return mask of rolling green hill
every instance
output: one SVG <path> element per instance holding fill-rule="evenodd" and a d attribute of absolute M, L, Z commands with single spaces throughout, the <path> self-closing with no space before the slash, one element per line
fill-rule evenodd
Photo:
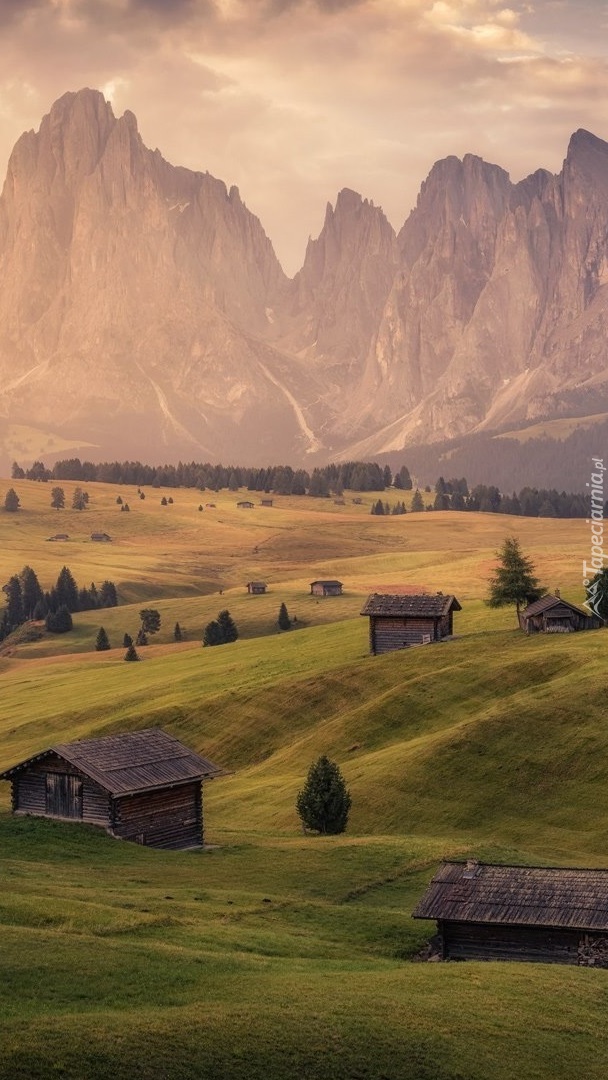
<path fill-rule="evenodd" d="M 24 511 L 0 517 L 0 571 L 8 576 L 29 562 L 47 588 L 65 561 L 81 581 L 114 579 L 124 602 L 116 609 L 75 615 L 75 632 L 28 645 L 6 642 L 1 652 L 0 768 L 58 741 L 159 724 L 229 772 L 205 787 L 207 851 L 168 854 L 118 842 L 90 827 L 10 817 L 7 785 L 0 785 L 1 949 L 0 1078 L 119 1078 L 343 1078 L 347 1080 L 500 1080 L 605 1076 L 607 971 L 515 964 L 428 964 L 411 962 L 434 928 L 408 916 L 442 856 L 569 865 L 608 866 L 605 840 L 608 824 L 605 632 L 534 639 L 517 632 L 513 612 L 491 612 L 482 602 L 494 551 L 505 535 L 515 530 L 543 580 L 578 602 L 586 540 L 584 523 L 433 513 L 385 519 L 370 518 L 368 505 L 339 507 L 309 499 L 286 499 L 270 510 L 237 511 L 238 494 L 213 493 L 216 509 L 199 512 L 200 492 L 173 492 L 174 505 L 161 507 L 162 492 L 128 493 L 131 514 L 120 513 L 111 485 L 90 485 L 90 510 L 52 512 L 49 485 L 18 483 Z M 366 621 L 357 614 L 367 592 L 401 584 L 455 592 L 463 604 L 452 642 L 375 658 L 368 656 Z M 293 805 L 309 763 L 322 752 L 339 761 L 353 796 L 348 833 L 334 839 L 303 835 Z M 142 604 L 161 610 L 162 630 L 139 664 L 123 663 L 124 648 L 92 652 L 96 632 L 102 621 L 114 645 L 135 629 Z M 201 628 L 222 607 L 230 608 L 242 636 L 234 645 L 201 650 Z M 317 602 L 307 586 L 317 576 L 340 577 L 346 595 Z M 282 600 L 298 620 L 291 631 L 278 634 L 275 619 Z M 251 598 L 243 587 L 251 577 L 269 581 L 268 594 Z M 110 545 L 94 545 L 87 537 L 99 528 L 115 537 Z M 176 619 L 188 632 L 183 644 L 171 641 Z M 44 540 L 59 530 L 71 534 L 65 545 Z"/>

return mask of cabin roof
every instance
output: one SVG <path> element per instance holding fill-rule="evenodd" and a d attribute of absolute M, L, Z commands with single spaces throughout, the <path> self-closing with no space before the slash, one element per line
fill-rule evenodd
<path fill-rule="evenodd" d="M 211 762 L 197 754 L 160 728 L 139 731 L 68 743 L 57 744 L 1 773 L 0 779 L 10 779 L 19 771 L 53 753 L 57 755 L 92 779 L 113 796 L 133 794 L 218 775 L 222 771 Z"/>
<path fill-rule="evenodd" d="M 320 579 L 310 583 L 311 586 L 315 585 L 332 586 L 342 586 L 342 582 L 336 580 L 332 580 Z"/>
<path fill-rule="evenodd" d="M 447 862 L 442 864 L 413 913 L 414 918 L 445 920 L 458 922 L 548 927 L 565 927 L 584 930 L 608 930 L 608 870 L 534 867 Z"/>
<path fill-rule="evenodd" d="M 251 581 L 247 583 L 248 588 L 249 587 L 257 587 L 266 588 L 267 586 L 266 582 L 262 581 Z"/>
<path fill-rule="evenodd" d="M 587 617 L 585 612 L 579 608 L 560 597 L 553 595 L 547 595 L 528 605 L 522 612 L 522 617 L 527 618 L 546 612 L 555 607 L 559 607 L 575 613 L 582 617 Z"/>
<path fill-rule="evenodd" d="M 414 617 L 441 617 L 447 614 L 452 610 L 461 610 L 461 606 L 454 596 L 440 593 L 433 595 L 428 594 L 418 595 L 384 594 L 375 593 L 369 596 L 361 612 L 362 615 L 377 616 Z"/>

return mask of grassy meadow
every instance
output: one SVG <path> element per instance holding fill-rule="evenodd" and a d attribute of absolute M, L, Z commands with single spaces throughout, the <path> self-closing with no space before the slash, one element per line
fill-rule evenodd
<path fill-rule="evenodd" d="M 475 856 L 488 860 L 607 867 L 606 633 L 528 639 L 515 629 L 514 611 L 491 611 L 482 603 L 496 550 L 506 535 L 517 535 L 544 584 L 581 603 L 581 563 L 589 547 L 585 522 L 449 513 L 371 517 L 371 493 L 360 504 L 278 496 L 272 508 L 236 509 L 245 493 L 150 490 L 88 483 L 89 509 L 52 511 L 49 484 L 5 481 L 17 489 L 23 509 L 0 517 L 0 562 L 3 581 L 29 563 L 47 589 L 65 563 L 81 585 L 113 579 L 121 600 L 119 608 L 76 614 L 74 632 L 26 644 L 10 638 L 1 648 L 0 769 L 60 741 L 159 724 L 222 766 L 228 775 L 205 786 L 206 851 L 173 853 L 118 842 L 92 827 L 10 816 L 8 784 L 0 784 L 0 924 L 0 1078 L 156 1080 L 338 1078 L 345 1080 L 547 1080 L 605 1076 L 608 1058 L 605 1024 L 608 972 L 546 965 L 420 963 L 415 958 L 434 928 L 409 916 L 441 857 Z M 368 655 L 367 621 L 358 614 L 368 593 L 404 586 L 455 593 L 462 605 L 452 642 L 376 658 Z M 303 836 L 293 805 L 309 764 L 324 751 L 340 763 L 354 800 L 348 831 L 342 837 Z M 163 623 L 137 665 L 123 663 L 122 636 L 136 633 L 141 606 L 157 607 Z M 227 606 L 241 633 L 233 645 L 201 650 L 202 627 Z M 318 576 L 342 580 L 344 596 L 317 600 L 308 585 Z M 281 601 L 297 620 L 289 632 L 278 633 L 276 622 Z M 102 623 L 114 648 L 103 654 L 93 650 Z M 248 596 L 247 580 L 267 581 L 266 595 Z M 90 533 L 104 530 L 114 538 L 109 545 L 91 542 Z M 172 640 L 176 620 L 186 633 L 183 643 Z M 64 482 L 68 508 L 75 484 Z M 62 531 L 69 541 L 47 542 Z"/>

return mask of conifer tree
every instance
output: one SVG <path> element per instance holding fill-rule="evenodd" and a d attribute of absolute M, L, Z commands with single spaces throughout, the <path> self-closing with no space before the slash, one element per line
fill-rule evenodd
<path fill-rule="evenodd" d="M 297 794 L 296 809 L 305 827 L 324 834 L 339 834 L 345 830 L 351 805 L 351 797 L 338 765 L 323 754 L 319 759 L 310 766 L 304 788 Z"/>
<path fill-rule="evenodd" d="M 133 640 L 131 636 L 131 635 L 126 632 L 125 633 L 123 639 L 123 646 L 126 648 L 133 644 Z"/>
<path fill-rule="evenodd" d="M 22 624 L 25 620 L 25 616 L 23 606 L 23 601 L 21 579 L 16 575 L 12 575 L 4 589 L 7 599 L 6 613 L 7 617 L 7 624 L 10 632 Z"/>
<path fill-rule="evenodd" d="M 157 609 L 142 609 L 139 613 L 140 616 L 142 629 L 145 634 L 152 634 L 156 633 L 160 630 L 161 622 L 161 616 Z"/>
<path fill-rule="evenodd" d="M 179 642 L 183 640 L 183 634 L 179 622 L 176 622 L 174 629 L 174 641 Z"/>
<path fill-rule="evenodd" d="M 110 649 L 111 645 L 104 627 L 102 626 L 99 630 L 96 638 L 95 647 L 95 651 L 106 651 Z"/>
<path fill-rule="evenodd" d="M 132 642 L 128 647 L 123 660 L 131 662 L 136 661 L 140 661 L 140 658 Z"/>
<path fill-rule="evenodd" d="M 205 647 L 209 647 L 222 644 L 223 642 L 220 626 L 217 620 L 211 620 L 206 626 L 203 633 L 202 645 Z"/>
<path fill-rule="evenodd" d="M 73 629 L 73 621 L 68 607 L 64 604 L 59 606 L 56 612 L 50 611 L 47 615 L 45 622 L 47 631 L 59 634 L 68 632 Z"/>
<path fill-rule="evenodd" d="M 236 641 L 238 637 L 238 630 L 228 610 L 223 610 L 218 615 L 217 621 L 220 628 L 222 639 L 222 643 L 230 643 Z"/>
<path fill-rule="evenodd" d="M 43 593 L 36 574 L 32 568 L 26 565 L 19 574 L 21 585 L 23 611 L 25 619 L 32 619 L 37 605 L 43 598 Z"/>
<path fill-rule="evenodd" d="M 278 618 L 278 626 L 280 630 L 289 630 L 291 627 L 291 620 L 288 613 L 285 603 L 281 603 Z"/>
<path fill-rule="evenodd" d="M 411 509 L 412 512 L 419 512 L 424 510 L 424 504 L 422 496 L 419 490 L 420 489 L 416 489 L 412 498 Z"/>
<path fill-rule="evenodd" d="M 60 572 L 56 584 L 57 606 L 65 605 L 70 612 L 74 612 L 78 610 L 78 587 L 74 578 L 68 567 L 64 566 Z"/>
<path fill-rule="evenodd" d="M 52 488 L 51 495 L 51 507 L 58 510 L 65 508 L 65 496 L 64 489 L 61 487 L 57 486 Z"/>
<path fill-rule="evenodd" d="M 137 634 L 136 641 L 136 645 L 141 646 L 148 646 L 148 638 L 142 626 Z"/>
<path fill-rule="evenodd" d="M 20 501 L 19 497 L 13 488 L 10 488 L 6 494 L 4 502 L 4 509 L 8 512 L 17 512 L 20 507 Z"/>
<path fill-rule="evenodd" d="M 500 550 L 496 555 L 499 560 L 499 564 L 489 582 L 490 593 L 487 602 L 490 607 L 495 608 L 515 604 L 518 620 L 521 605 L 526 605 L 542 597 L 546 592 L 534 575 L 534 566 L 531 560 L 523 555 L 518 540 L 514 538 L 506 538 Z"/>

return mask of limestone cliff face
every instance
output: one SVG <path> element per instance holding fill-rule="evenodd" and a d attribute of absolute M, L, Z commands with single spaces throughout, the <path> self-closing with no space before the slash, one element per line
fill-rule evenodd
<path fill-rule="evenodd" d="M 275 415 L 279 434 L 291 424 L 292 409 L 274 376 L 265 373 L 277 358 L 259 339 L 270 298 L 280 294 L 286 280 L 259 221 L 245 208 L 237 191 L 207 175 L 173 167 L 143 145 L 132 113 L 116 119 L 100 93 L 87 90 L 63 96 L 43 121 L 39 133 L 26 133 L 14 148 L 0 205 L 0 404 L 12 419 L 44 425 L 104 447 L 164 452 L 228 453 L 233 429 L 241 425 L 244 451 L 249 437 L 257 439 L 253 412 Z"/>
<path fill-rule="evenodd" d="M 160 461 L 186 455 L 250 461 L 365 455 L 544 416 L 581 415 L 608 410 L 608 145 L 585 131 L 574 134 L 560 175 L 540 171 L 515 186 L 503 170 L 470 155 L 437 162 L 422 187 L 417 205 L 397 236 L 379 208 L 346 188 L 328 208 L 319 238 L 309 242 L 302 270 L 288 281 L 258 220 L 247 210 L 237 191 L 208 175 L 173 166 L 143 145 L 132 113 L 117 118 L 99 92 L 86 90 L 60 98 L 36 132 L 25 133 L 15 146 L 0 203 L 0 417 L 81 443 L 93 457 L 138 456 Z"/>
<path fill-rule="evenodd" d="M 514 186 L 504 171 L 470 156 L 438 162 L 423 185 L 418 203 L 398 237 L 403 267 L 395 278 L 368 362 L 358 411 L 385 418 L 383 428 L 357 444 L 357 452 L 373 452 L 507 425 L 540 416 L 574 415 L 601 411 L 608 406 L 608 349 L 606 345 L 608 261 L 608 144 L 581 130 L 573 136 L 562 172 L 556 177 L 542 170 Z"/>

